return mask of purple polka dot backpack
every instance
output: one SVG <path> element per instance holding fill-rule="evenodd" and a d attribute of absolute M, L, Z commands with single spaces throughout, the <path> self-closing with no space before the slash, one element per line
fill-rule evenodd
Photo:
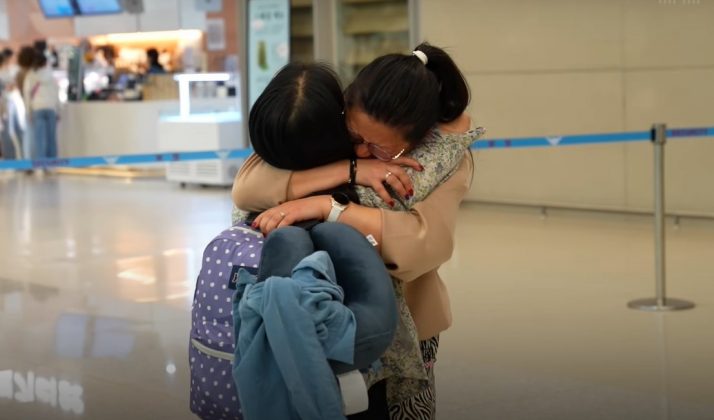
<path fill-rule="evenodd" d="M 242 419 L 237 390 L 232 375 L 232 361 L 235 349 L 234 329 L 232 316 L 233 298 L 238 269 L 243 268 L 256 273 L 263 244 L 263 235 L 246 225 L 241 223 L 222 232 L 209 243 L 203 254 L 202 267 L 197 281 L 192 308 L 192 324 L 189 349 L 189 361 L 191 377 L 190 390 L 190 407 L 192 412 L 203 419 Z"/>

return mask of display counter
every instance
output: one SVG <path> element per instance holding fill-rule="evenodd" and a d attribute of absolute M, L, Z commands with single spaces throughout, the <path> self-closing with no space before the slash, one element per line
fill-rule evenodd
<path fill-rule="evenodd" d="M 160 119 L 179 114 L 179 100 L 158 100 L 153 101 L 119 102 L 70 102 L 63 105 L 60 111 L 60 120 L 58 126 L 58 145 L 60 157 L 153 153 L 161 151 L 158 140 L 158 128 Z M 236 98 L 216 98 L 214 99 L 196 99 L 192 101 L 192 111 L 196 113 L 204 113 L 234 111 L 238 109 Z M 235 133 L 242 138 L 243 132 Z"/>
<path fill-rule="evenodd" d="M 239 112 L 213 112 L 176 116 L 162 117 L 158 124 L 158 145 L 161 151 L 168 152 L 182 152 L 212 150 L 223 150 L 242 149 L 248 147 L 248 142 L 244 137 L 243 118 Z M 184 184 L 218 185 L 230 186 L 244 159 L 229 159 L 224 157 L 219 159 L 200 161 L 174 162 L 167 163 L 166 179 Z"/>

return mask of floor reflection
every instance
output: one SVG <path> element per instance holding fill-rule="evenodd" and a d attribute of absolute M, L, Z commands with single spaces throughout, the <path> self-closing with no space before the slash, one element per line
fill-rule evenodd
<path fill-rule="evenodd" d="M 714 310 L 714 222 L 683 219 L 679 229 L 668 231 L 668 270 L 671 294 L 696 301 L 696 310 L 675 314 L 649 314 L 626 309 L 627 301 L 649 295 L 653 285 L 651 220 L 640 217 L 551 211 L 545 220 L 536 210 L 466 205 L 459 214 L 455 255 L 441 270 L 450 291 L 455 325 L 442 335 L 437 372 L 439 419 L 654 419 L 714 420 L 714 334 L 710 333 Z M 55 176 L 42 178 L 22 176 L 0 177 L 0 284 L 0 419 L 193 419 L 188 407 L 189 378 L 187 357 L 191 299 L 204 245 L 228 224 L 231 206 L 228 190 L 181 189 L 165 182 L 137 180 L 129 184 L 117 180 Z"/>
<path fill-rule="evenodd" d="M 45 377 L 38 375 L 31 371 L 27 372 L 20 372 L 9 370 L 0 371 L 0 399 L 11 399 L 18 403 L 24 404 L 29 403 L 36 403 L 49 406 L 70 413 L 80 415 L 84 413 L 83 386 L 64 380 L 59 380 L 55 377 Z"/>
<path fill-rule="evenodd" d="M 22 176 L 0 179 L 0 220 L 10 221 L 0 225 L 0 357 L 0 419 L 69 418 L 118 419 L 131 418 L 193 418 L 188 410 L 188 377 L 187 354 L 190 305 L 201 249 L 214 233 L 223 229 L 229 221 L 230 201 L 227 190 L 189 193 L 169 184 L 151 181 L 128 184 L 116 181 L 53 176 L 42 178 Z"/>

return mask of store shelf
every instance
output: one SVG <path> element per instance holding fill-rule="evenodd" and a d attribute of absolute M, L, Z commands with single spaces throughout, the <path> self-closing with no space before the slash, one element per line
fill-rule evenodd
<path fill-rule="evenodd" d="M 314 53 L 312 45 L 305 48 L 293 46 L 293 48 L 290 53 L 290 62 L 309 63 L 314 62 Z"/>
<path fill-rule="evenodd" d="M 368 36 L 361 36 L 348 38 L 350 47 L 346 49 L 345 53 L 342 58 L 342 62 L 347 65 L 354 66 L 364 66 L 379 56 L 391 53 L 407 53 L 409 50 L 409 41 L 408 32 L 402 32 L 398 33 L 374 34 Z"/>
<path fill-rule="evenodd" d="M 290 0 L 290 5 L 291 9 L 302 8 L 312 8 L 313 4 L 312 0 Z"/>
<path fill-rule="evenodd" d="M 343 31 L 346 35 L 380 33 L 409 32 L 409 27 L 408 8 L 406 3 L 382 2 L 378 3 L 367 3 L 363 5 L 353 7 L 345 6 L 344 12 Z"/>
<path fill-rule="evenodd" d="M 338 48 L 339 52 L 338 63 L 338 70 L 342 78 L 347 82 L 353 79 L 359 70 L 379 56 L 390 53 L 406 53 L 409 49 L 409 12 L 407 0 L 344 0 L 338 3 L 338 18 L 337 25 L 340 29 Z"/>
<path fill-rule="evenodd" d="M 302 10 L 299 11 L 291 10 L 290 23 L 291 27 L 290 28 L 291 37 L 299 36 L 300 37 L 313 36 L 313 22 L 312 9 Z"/>
<path fill-rule="evenodd" d="M 301 1 L 291 0 L 290 25 L 290 61 L 310 62 L 314 60 L 314 42 L 313 15 L 312 2 L 309 0 L 299 0 Z"/>

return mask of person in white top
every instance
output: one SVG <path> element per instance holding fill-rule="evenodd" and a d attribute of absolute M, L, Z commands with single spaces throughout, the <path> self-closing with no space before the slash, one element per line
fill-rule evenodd
<path fill-rule="evenodd" d="M 25 113 L 23 101 L 20 92 L 16 87 L 15 78 L 19 69 L 12 59 L 14 54 L 11 49 L 5 48 L 0 54 L 0 149 L 3 159 L 17 159 L 22 157 L 22 150 L 20 146 L 24 130 L 24 125 Z"/>
<path fill-rule="evenodd" d="M 29 120 L 32 127 L 33 139 L 30 154 L 32 158 L 57 158 L 57 144 L 56 127 L 58 118 L 59 96 L 58 84 L 54 78 L 51 70 L 47 64 L 48 60 L 44 52 L 38 51 L 35 56 L 33 69 L 27 75 L 23 85 L 23 96 L 28 112 Z"/>

